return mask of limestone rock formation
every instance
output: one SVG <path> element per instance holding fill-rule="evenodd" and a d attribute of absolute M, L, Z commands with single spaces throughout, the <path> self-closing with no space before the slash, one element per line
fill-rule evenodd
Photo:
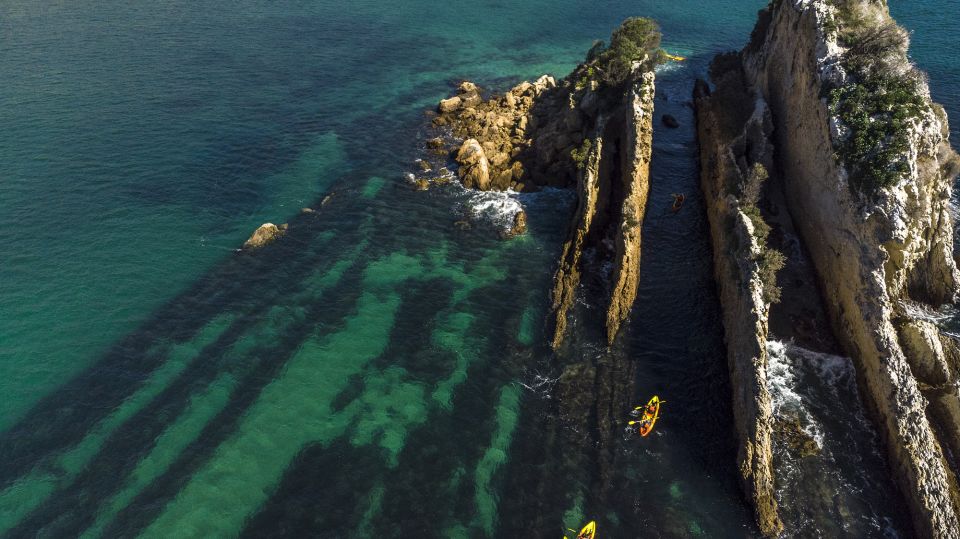
<path fill-rule="evenodd" d="M 634 303 L 639 279 L 641 232 L 649 190 L 649 167 L 652 148 L 652 126 L 655 73 L 638 68 L 629 89 L 619 106 L 598 116 L 591 144 L 584 146 L 586 153 L 578 187 L 578 206 L 555 278 L 552 302 L 554 313 L 554 331 L 552 346 L 557 349 L 565 339 L 568 313 L 573 304 L 581 278 L 582 256 L 587 247 L 595 247 L 613 258 L 612 288 L 606 314 L 607 341 L 612 342 Z"/>
<path fill-rule="evenodd" d="M 773 149 L 769 140 L 772 127 L 770 113 L 764 101 L 745 89 L 739 68 L 719 76 L 715 75 L 716 91 L 711 95 L 706 83 L 699 81 L 695 92 L 702 189 L 705 197 L 712 241 L 715 273 L 723 315 L 724 333 L 733 393 L 733 407 L 738 443 L 738 468 L 742 487 L 754 510 L 759 529 L 767 536 L 776 536 L 782 529 L 774 489 L 773 451 L 771 439 L 775 426 L 767 380 L 768 357 L 767 352 L 769 303 L 764 297 L 764 285 L 758 262 L 762 246 L 754 231 L 763 224 L 753 221 L 761 218 L 758 212 L 745 213 L 745 207 L 756 202 L 747 191 L 759 189 L 751 184 L 759 179 L 751 177 L 759 167 L 772 170 Z M 793 430 L 780 428 L 781 434 L 790 434 Z"/>
<path fill-rule="evenodd" d="M 905 305 L 937 306 L 955 296 L 960 278 L 952 255 L 953 227 L 948 207 L 952 186 L 955 157 L 949 146 L 945 113 L 931 102 L 925 81 L 914 73 L 907 59 L 905 33 L 895 28 L 882 0 L 779 0 L 762 13 L 750 43 L 741 54 L 746 84 L 768 103 L 774 126 L 774 141 L 786 204 L 809 251 L 836 337 L 854 361 L 863 395 L 886 448 L 892 471 L 903 495 L 919 537 L 958 538 L 957 473 L 944 452 L 959 447 L 957 377 L 953 343 L 934 327 L 919 321 Z M 847 110 L 870 110 L 870 97 L 883 94 L 875 88 L 891 84 L 907 91 L 908 123 L 890 124 L 882 139 L 854 147 L 847 143 L 862 123 Z M 868 122 L 889 122 L 889 115 L 877 109 Z M 868 49 L 863 43 L 876 43 L 876 35 L 884 36 L 884 48 Z M 879 152 L 894 141 L 902 151 Z"/>
<path fill-rule="evenodd" d="M 285 233 L 287 229 L 286 223 L 279 226 L 272 223 L 265 223 L 259 227 L 243 245 L 243 250 L 251 250 L 258 249 L 274 241 Z"/>
<path fill-rule="evenodd" d="M 553 348 L 560 347 L 566 335 L 568 313 L 573 305 L 584 268 L 584 252 L 590 252 L 590 267 L 611 267 L 609 292 L 605 294 L 604 319 L 608 341 L 612 343 L 635 302 L 639 277 L 642 226 L 648 198 L 655 85 L 654 68 L 660 36 L 656 23 L 648 19 L 628 19 L 614 34 L 610 48 L 597 47 L 572 73 L 559 82 L 546 74 L 533 82 L 522 82 L 502 95 L 478 101 L 479 87 L 466 81 L 456 91 L 460 101 L 440 105 L 441 112 L 432 123 L 452 135 L 459 146 L 455 150 L 459 176 L 465 187 L 483 190 L 533 190 L 543 186 L 576 187 L 579 201 L 556 273 L 552 301 Z M 435 149 L 441 137 L 427 143 Z"/>

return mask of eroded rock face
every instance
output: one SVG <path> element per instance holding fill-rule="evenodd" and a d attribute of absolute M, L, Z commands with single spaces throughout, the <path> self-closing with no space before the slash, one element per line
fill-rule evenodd
<path fill-rule="evenodd" d="M 477 86 L 471 82 L 463 82 L 457 90 L 458 95 L 442 101 L 438 108 L 441 114 L 432 121 L 436 125 L 450 128 L 454 136 L 469 141 L 476 141 L 484 151 L 488 161 L 490 181 L 482 186 L 474 184 L 465 186 L 482 190 L 505 190 L 542 185 L 569 186 L 575 178 L 569 152 L 583 140 L 582 128 L 591 122 L 575 110 L 571 111 L 567 101 L 575 90 L 569 82 L 560 87 L 553 78 L 545 75 L 533 83 L 523 82 L 503 94 L 484 101 Z"/>
<path fill-rule="evenodd" d="M 612 343 L 622 324 L 626 319 L 635 301 L 640 276 L 641 230 L 646 211 L 650 186 L 649 170 L 652 151 L 653 123 L 654 72 L 645 72 L 631 88 L 625 106 L 626 123 L 622 150 L 625 154 L 626 167 L 620 178 L 611 178 L 612 182 L 621 181 L 623 191 L 622 202 L 612 195 L 610 204 L 620 204 L 619 212 L 620 222 L 616 224 L 613 287 L 607 312 L 607 330 L 608 342 Z"/>
<path fill-rule="evenodd" d="M 773 125 L 764 99 L 752 95 L 744 86 L 739 69 L 734 69 L 716 80 L 716 91 L 711 95 L 705 82 L 698 82 L 695 98 L 700 155 L 701 185 L 706 203 L 713 249 L 715 273 L 723 315 L 724 334 L 733 394 L 733 408 L 738 444 L 738 467 L 742 489 L 753 507 L 757 523 L 764 535 L 774 537 L 783 530 L 775 496 L 772 437 L 775 427 L 782 438 L 803 446 L 794 429 L 774 421 L 767 379 L 768 355 L 767 351 L 769 302 L 765 301 L 760 270 L 756 260 L 761 248 L 753 233 L 756 223 L 742 210 L 740 190 L 756 165 L 772 169 L 773 148 L 769 140 Z"/>
<path fill-rule="evenodd" d="M 243 250 L 251 250 L 260 248 L 274 241 L 282 235 L 283 235 L 287 228 L 286 224 L 278 226 L 272 223 L 265 223 L 259 227 L 243 245 Z"/>
<path fill-rule="evenodd" d="M 474 83 L 462 82 L 457 91 L 458 101 L 443 100 L 433 124 L 448 130 L 455 138 L 451 150 L 459 167 L 458 174 L 465 188 L 526 191 L 544 186 L 577 187 L 580 200 L 555 277 L 552 318 L 554 326 L 553 346 L 558 348 L 566 336 L 567 314 L 574 302 L 580 277 L 584 249 L 592 249 L 600 261 L 612 265 L 611 289 L 605 315 L 608 339 L 612 342 L 635 302 L 639 273 L 641 230 L 648 198 L 653 114 L 654 76 L 650 62 L 637 62 L 629 80 L 615 88 L 600 82 L 595 66 L 582 64 L 559 83 L 549 75 L 517 85 L 502 95 L 479 101 L 480 90 Z M 434 150 L 442 149 L 443 137 L 429 140 L 428 147 Z M 525 229 L 525 223 L 514 223 L 514 230 Z"/>
<path fill-rule="evenodd" d="M 950 367 L 937 330 L 914 321 L 901 305 L 908 300 L 935 306 L 954 297 L 959 277 L 952 255 L 953 229 L 947 206 L 953 182 L 946 173 L 952 157 L 942 116 L 931 107 L 914 127 L 904 156 L 910 172 L 894 186 L 883 188 L 874 200 L 859 195 L 850 188 L 848 171 L 833 156 L 841 132 L 823 95 L 846 79 L 841 65 L 846 50 L 834 40 L 834 6 L 823 0 L 782 0 L 763 16 L 742 57 L 747 82 L 768 102 L 776 128 L 775 139 L 786 201 L 816 269 L 835 335 L 854 360 L 861 388 L 886 446 L 892 471 L 909 507 L 918 537 L 960 537 L 955 491 L 956 476 L 944 456 L 943 446 L 955 446 L 960 407 L 955 388 L 941 382 L 957 380 L 957 370 Z M 880 19 L 888 19 L 884 4 L 862 1 Z"/>
<path fill-rule="evenodd" d="M 655 77 L 652 71 L 643 72 L 637 69 L 626 95 L 621 98 L 620 106 L 600 115 L 583 163 L 578 184 L 578 205 L 554 281 L 552 300 L 554 323 L 553 348 L 560 348 L 566 335 L 568 313 L 574 302 L 581 277 L 582 259 L 585 249 L 592 247 L 602 256 L 608 256 L 612 263 L 612 288 L 606 312 L 607 341 L 612 343 L 635 301 L 638 283 L 641 248 L 641 232 L 649 191 L 649 168 L 652 145 L 653 100 L 655 92 Z"/>

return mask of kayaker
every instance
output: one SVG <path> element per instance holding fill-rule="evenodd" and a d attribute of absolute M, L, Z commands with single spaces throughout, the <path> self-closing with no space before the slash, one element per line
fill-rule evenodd
<path fill-rule="evenodd" d="M 671 210 L 674 212 L 676 212 L 680 210 L 685 200 L 685 195 L 681 193 L 682 194 L 673 194 L 674 200 Z"/>

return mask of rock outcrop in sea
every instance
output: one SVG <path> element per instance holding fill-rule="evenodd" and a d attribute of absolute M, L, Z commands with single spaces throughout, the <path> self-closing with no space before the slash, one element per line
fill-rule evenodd
<path fill-rule="evenodd" d="M 763 533 L 773 537 L 779 529 L 771 488 L 769 403 L 763 373 L 766 308 L 748 259 L 764 246 L 750 245 L 751 226 L 742 209 L 743 199 L 733 192 L 761 163 L 784 194 L 785 205 L 811 257 L 835 338 L 853 359 L 861 391 L 886 449 L 892 474 L 903 495 L 918 537 L 960 537 L 956 455 L 960 455 L 960 361 L 955 342 L 917 314 L 955 299 L 960 279 L 953 256 L 953 227 L 949 205 L 958 159 L 949 146 L 946 114 L 930 98 L 926 80 L 907 60 L 908 35 L 893 22 L 883 0 L 776 0 L 761 13 L 750 43 L 739 55 L 725 55 L 714 61 L 714 95 L 700 85 L 698 104 L 703 183 L 708 202 L 734 391 L 742 476 Z"/>
<path fill-rule="evenodd" d="M 245 241 L 242 247 L 245 250 L 251 250 L 258 249 L 271 243 L 283 235 L 288 228 L 288 224 L 277 225 L 270 223 L 265 223 L 254 231 L 250 238 Z"/>
<path fill-rule="evenodd" d="M 769 139 L 773 129 L 771 114 L 763 99 L 746 91 L 739 67 L 720 73 L 723 62 L 717 61 L 712 74 L 716 89 L 712 94 L 704 81 L 698 82 L 695 94 L 701 173 L 701 187 L 705 196 L 714 256 L 714 268 L 723 314 L 723 322 L 733 396 L 733 406 L 738 444 L 738 470 L 743 490 L 754 507 L 757 522 L 762 532 L 770 537 L 779 534 L 783 526 L 778 516 L 774 485 L 772 437 L 774 423 L 767 380 L 768 315 L 770 307 L 770 272 L 764 270 L 769 258 L 764 230 L 769 229 L 758 208 L 763 183 L 774 168 L 773 147 Z"/>
<path fill-rule="evenodd" d="M 659 58 L 659 29 L 649 19 L 629 19 L 612 35 L 610 48 L 594 48 L 585 62 L 560 82 L 546 75 L 533 82 L 523 82 L 501 95 L 484 100 L 477 85 L 464 81 L 455 95 L 440 102 L 433 124 L 452 133 L 454 143 L 447 150 L 458 166 L 457 175 L 465 187 L 482 190 L 533 190 L 543 187 L 576 187 L 578 203 L 556 272 L 552 297 L 552 347 L 561 347 L 567 332 L 567 319 L 587 264 L 583 258 L 590 252 L 592 267 L 612 266 L 604 320 L 608 341 L 613 342 L 635 301 L 639 277 L 642 226 L 649 192 L 649 169 L 653 131 L 654 67 Z"/>

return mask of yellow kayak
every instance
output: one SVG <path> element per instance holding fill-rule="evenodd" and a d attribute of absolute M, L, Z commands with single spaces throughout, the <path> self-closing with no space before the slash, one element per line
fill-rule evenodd
<path fill-rule="evenodd" d="M 628 425 L 639 425 L 638 430 L 639 434 L 645 437 L 652 431 L 656 421 L 659 417 L 660 405 L 666 401 L 662 401 L 655 395 L 649 400 L 647 405 L 643 407 L 637 407 L 636 410 L 644 410 L 641 419 L 637 421 L 630 421 Z"/>
<path fill-rule="evenodd" d="M 595 539 L 596 529 L 596 521 L 591 521 L 583 527 L 578 535 L 576 539 Z M 568 539 L 565 535 L 563 539 Z"/>
<path fill-rule="evenodd" d="M 674 61 L 681 62 L 686 60 L 686 58 L 681 56 L 672 55 L 668 53 L 664 53 L 666 57 L 670 60 Z"/>

